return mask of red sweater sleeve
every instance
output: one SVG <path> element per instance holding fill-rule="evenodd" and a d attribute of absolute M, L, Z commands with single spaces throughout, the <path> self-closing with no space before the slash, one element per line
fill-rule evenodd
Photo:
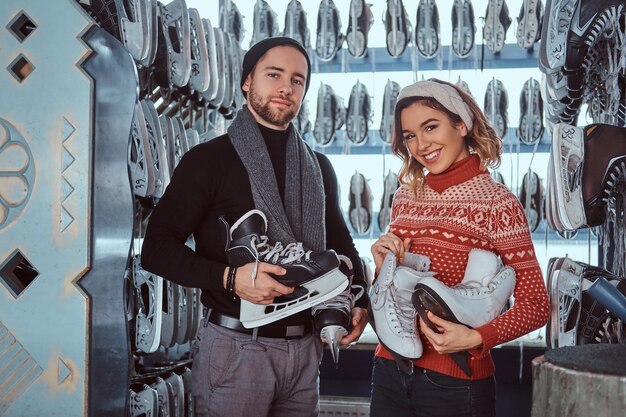
<path fill-rule="evenodd" d="M 504 264 L 513 268 L 516 274 L 516 282 L 514 292 L 514 303 L 509 310 L 489 323 L 476 329 L 481 334 L 483 341 L 482 348 L 474 349 L 471 353 L 476 356 L 484 356 L 495 346 L 510 341 L 530 332 L 546 324 L 549 314 L 549 304 L 544 280 L 535 253 L 524 210 L 519 201 L 511 192 L 501 196 L 495 200 L 491 210 L 489 228 L 493 238 L 492 242 L 497 253 L 501 258 Z"/>

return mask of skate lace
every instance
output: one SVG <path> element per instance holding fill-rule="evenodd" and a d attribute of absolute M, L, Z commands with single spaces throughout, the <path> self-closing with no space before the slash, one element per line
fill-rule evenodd
<path fill-rule="evenodd" d="M 481 282 L 478 281 L 468 280 L 453 287 L 453 289 L 458 291 L 462 294 L 466 296 L 477 296 L 481 294 L 486 291 L 488 291 L 492 288 L 494 284 L 490 283 L 487 287 L 483 286 Z"/>
<path fill-rule="evenodd" d="M 355 302 L 360 299 L 364 292 L 364 288 L 359 285 L 349 285 L 346 289 L 334 297 L 326 301 L 313 306 L 312 310 L 314 314 L 317 310 L 324 309 L 333 309 L 342 310 L 349 315 Z M 352 289 L 359 289 L 356 294 L 352 292 Z"/>
<path fill-rule="evenodd" d="M 390 323 L 393 323 L 394 328 L 399 329 L 401 333 L 407 333 L 413 335 L 416 331 L 416 321 L 417 313 L 411 302 L 405 302 L 392 291 L 391 294 L 391 299 L 393 308 L 393 312 L 390 311 L 391 318 L 389 319 Z M 411 292 L 406 290 L 396 289 L 397 292 L 404 291 L 410 294 L 407 299 L 410 299 Z"/>
<path fill-rule="evenodd" d="M 259 242 L 256 241 L 256 237 L 251 238 L 253 246 L 256 250 L 255 258 L 257 263 L 262 261 L 274 264 L 279 264 L 284 265 L 296 262 L 300 262 L 303 257 L 307 260 L 309 260 L 312 251 L 305 251 L 301 242 L 291 243 L 285 246 L 279 241 L 272 245 L 269 243 L 269 239 L 266 235 L 262 235 Z"/>

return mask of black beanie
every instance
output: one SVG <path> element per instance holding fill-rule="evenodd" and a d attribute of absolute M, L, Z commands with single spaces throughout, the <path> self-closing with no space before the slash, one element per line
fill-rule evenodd
<path fill-rule="evenodd" d="M 304 96 L 309 89 L 311 70 L 311 64 L 308 54 L 303 46 L 299 42 L 292 38 L 288 37 L 270 37 L 262 40 L 253 45 L 244 56 L 243 61 L 240 85 L 242 87 L 247 77 L 254 68 L 259 59 L 269 50 L 278 46 L 292 46 L 301 52 L 304 56 L 308 66 L 306 75 Z M 244 96 L 246 96 L 246 92 L 242 90 Z"/>

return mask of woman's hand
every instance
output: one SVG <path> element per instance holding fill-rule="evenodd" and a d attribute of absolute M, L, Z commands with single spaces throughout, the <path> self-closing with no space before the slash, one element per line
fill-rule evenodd
<path fill-rule="evenodd" d="M 402 239 L 390 232 L 380 237 L 371 247 L 371 252 L 373 256 L 375 265 L 375 273 L 378 274 L 385 257 L 390 251 L 394 253 L 400 262 L 403 262 L 404 254 L 409 251 L 411 240 L 410 238 Z"/>
<path fill-rule="evenodd" d="M 439 333 L 433 331 L 420 317 L 420 328 L 423 334 L 429 341 L 436 351 L 441 354 L 445 354 L 462 351 L 479 347 L 482 343 L 482 338 L 479 332 L 464 325 L 454 323 L 441 318 L 429 311 L 427 314 L 429 319 L 437 328 Z"/>

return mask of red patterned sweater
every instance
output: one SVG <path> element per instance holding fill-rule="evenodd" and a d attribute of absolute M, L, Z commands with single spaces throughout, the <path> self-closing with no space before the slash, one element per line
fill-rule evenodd
<path fill-rule="evenodd" d="M 482 335 L 482 348 L 471 350 L 469 359 L 473 379 L 485 378 L 496 372 L 489 350 L 495 346 L 507 342 L 545 325 L 549 314 L 549 307 L 546 290 L 540 267 L 537 261 L 523 208 L 516 197 L 504 186 L 494 181 L 486 171 L 481 170 L 478 156 L 472 155 L 452 165 L 445 173 L 426 175 L 424 188 L 417 196 L 406 186 L 402 186 L 396 193 L 393 201 L 390 231 L 401 238 L 411 238 L 410 252 L 427 255 L 431 261 L 430 270 L 436 272 L 436 277 L 448 286 L 454 286 L 462 281 L 470 250 L 477 247 L 491 251 L 500 256 L 504 264 L 512 267 L 516 271 L 515 300 L 512 308 L 486 325 L 476 329 Z M 438 354 L 422 335 L 424 349 L 422 357 L 414 361 L 417 366 L 460 378 L 469 378 L 446 354 Z M 393 359 L 388 351 L 379 343 L 375 355 Z"/>

